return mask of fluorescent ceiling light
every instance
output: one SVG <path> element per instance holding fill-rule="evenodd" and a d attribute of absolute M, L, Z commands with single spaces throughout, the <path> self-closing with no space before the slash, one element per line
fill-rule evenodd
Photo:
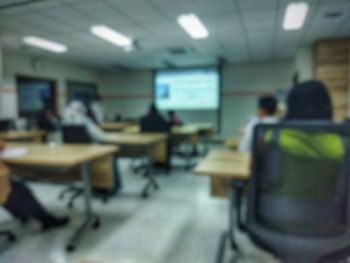
<path fill-rule="evenodd" d="M 292 3 L 288 4 L 285 14 L 283 25 L 284 30 L 297 30 L 302 28 L 306 18 L 308 11 L 308 4 L 304 2 L 300 2 L 296 3 Z"/>
<path fill-rule="evenodd" d="M 33 36 L 28 36 L 23 38 L 23 42 L 28 45 L 34 46 L 38 48 L 44 49 L 53 52 L 58 53 L 62 53 L 67 52 L 68 48 L 64 45 L 56 42 L 51 41 L 37 37 Z"/>
<path fill-rule="evenodd" d="M 192 38 L 197 39 L 201 39 L 206 38 L 210 35 L 207 29 L 197 16 L 193 14 L 186 14 L 184 15 L 180 15 L 177 20 L 178 23 Z"/>
<path fill-rule="evenodd" d="M 109 42 L 118 46 L 126 47 L 132 45 L 132 40 L 126 36 L 106 26 L 102 25 L 96 25 L 91 27 L 91 32 L 95 35 Z"/>

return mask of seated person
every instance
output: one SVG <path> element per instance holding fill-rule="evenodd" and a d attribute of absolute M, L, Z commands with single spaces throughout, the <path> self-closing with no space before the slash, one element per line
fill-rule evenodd
<path fill-rule="evenodd" d="M 15 217 L 19 219 L 24 222 L 32 218 L 38 220 L 41 224 L 43 230 L 49 230 L 57 227 L 61 227 L 67 225 L 70 220 L 66 217 L 58 217 L 51 214 L 44 209 L 36 199 L 30 190 L 24 183 L 11 179 L 9 174 L 10 172 L 6 166 L 0 161 L 0 204 L 9 212 Z M 1 140 L 0 143 L 0 152 L 4 149 L 5 145 Z"/>
<path fill-rule="evenodd" d="M 66 125 L 82 125 L 86 127 L 87 131 L 93 140 L 97 142 L 102 142 L 108 140 L 113 140 L 118 135 L 111 133 L 107 133 L 102 130 L 92 119 L 87 116 L 87 110 L 82 102 L 77 100 L 73 100 L 65 110 L 63 118 L 63 123 Z"/>
<path fill-rule="evenodd" d="M 254 134 L 254 129 L 257 124 L 262 123 L 266 124 L 270 124 L 278 122 L 278 118 L 275 116 L 277 109 L 277 99 L 273 96 L 264 96 L 259 98 L 258 102 L 257 117 L 252 118 L 245 128 L 244 134 L 238 148 L 240 152 L 250 152 L 252 148 L 252 142 Z"/>
<path fill-rule="evenodd" d="M 38 127 L 42 130 L 49 132 L 54 132 L 58 130 L 59 128 L 59 121 L 58 117 L 54 114 L 50 106 L 49 105 L 45 105 L 39 116 L 37 121 L 38 123 Z"/>
<path fill-rule="evenodd" d="M 151 104 L 149 111 L 146 115 L 141 118 L 140 123 L 141 132 L 153 132 L 166 133 L 170 133 L 170 129 L 171 127 L 169 122 L 167 122 L 159 112 L 154 104 Z M 170 169 L 171 149 L 170 141 L 168 138 L 167 147 L 167 152 L 166 154 L 167 156 L 165 165 L 167 169 Z M 158 166 L 163 166 L 163 164 L 158 164 Z"/>
<path fill-rule="evenodd" d="M 94 118 L 98 124 L 101 124 L 105 122 L 105 111 L 103 106 L 101 102 L 101 98 L 98 94 L 95 99 L 90 103 L 91 113 L 93 114 Z"/>
<path fill-rule="evenodd" d="M 180 126 L 182 125 L 182 121 L 180 119 L 176 114 L 175 111 L 168 111 L 169 121 L 172 127 L 173 126 Z"/>
<path fill-rule="evenodd" d="M 164 132 L 169 133 L 170 131 L 170 123 L 166 121 L 160 113 L 154 104 L 151 104 L 149 111 L 146 115 L 141 118 L 140 123 L 141 131 L 146 132 Z"/>
<path fill-rule="evenodd" d="M 278 158 L 281 172 L 277 183 L 260 185 L 268 195 L 278 196 L 278 200 L 273 203 L 268 202 L 270 207 L 269 215 L 264 215 L 263 220 L 272 226 L 286 232 L 301 232 L 308 235 L 330 235 L 342 231 L 344 219 L 342 214 L 333 215 L 317 214 L 319 210 L 315 210 L 311 218 L 304 216 L 298 224 L 298 219 L 294 219 L 293 224 L 285 223 L 285 215 L 277 209 L 287 202 L 304 207 L 309 203 L 311 210 L 317 206 L 313 204 L 331 204 L 335 212 L 337 207 L 342 206 L 342 199 L 333 200 L 337 187 L 342 164 L 346 153 L 341 137 L 336 134 L 321 132 L 308 132 L 300 130 L 284 128 L 280 130 L 278 141 L 280 152 L 273 158 Z M 310 81 L 298 85 L 292 89 L 288 97 L 288 110 L 285 121 L 332 121 L 332 109 L 330 97 L 324 85 L 316 81 Z M 271 141 L 273 136 L 268 130 L 265 135 L 265 141 Z M 324 218 L 318 222 L 314 222 L 314 217 Z M 269 169 L 268 172 L 263 174 L 266 178 L 272 173 Z M 262 154 L 261 158 L 268 157 Z M 324 211 L 327 211 L 325 206 Z"/>

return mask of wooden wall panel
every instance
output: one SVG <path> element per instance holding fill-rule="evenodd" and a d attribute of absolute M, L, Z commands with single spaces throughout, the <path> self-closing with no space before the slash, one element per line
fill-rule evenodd
<path fill-rule="evenodd" d="M 347 117 L 348 107 L 348 101 L 350 65 L 350 39 L 336 39 L 334 40 L 325 40 L 317 42 L 314 47 L 314 69 L 315 77 L 326 85 L 331 95 L 334 113 L 334 120 L 338 121 L 342 121 Z"/>

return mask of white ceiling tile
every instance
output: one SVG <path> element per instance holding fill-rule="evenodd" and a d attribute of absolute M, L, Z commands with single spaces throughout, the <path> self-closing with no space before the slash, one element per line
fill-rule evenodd
<path fill-rule="evenodd" d="M 279 42 L 289 42 L 289 41 L 293 42 L 297 41 L 301 41 L 304 35 L 302 30 L 290 31 L 286 31 L 281 28 L 280 27 L 277 31 L 276 37 L 276 41 Z"/>
<path fill-rule="evenodd" d="M 241 0 L 237 0 L 239 6 L 242 11 L 252 9 L 256 10 L 263 9 L 273 9 L 277 8 L 277 6 L 278 0 Z"/>
<path fill-rule="evenodd" d="M 62 23 L 69 25 L 76 29 L 86 30 L 91 26 L 94 21 L 90 18 L 86 16 L 81 13 L 76 11 L 68 6 L 63 6 L 50 10 L 46 10 L 44 14 L 46 16 L 61 22 Z"/>
<path fill-rule="evenodd" d="M 275 46 L 274 55 L 275 58 L 286 59 L 292 59 L 296 54 L 300 45 L 300 43 L 298 42 L 276 42 Z"/>
<path fill-rule="evenodd" d="M 252 29 L 270 28 L 274 28 L 276 24 L 276 17 L 277 13 L 276 9 L 260 9 L 262 10 L 256 9 L 258 10 L 247 10 L 242 12 L 243 21 L 245 28 L 249 30 Z"/>
<path fill-rule="evenodd" d="M 264 42 L 269 42 L 274 40 L 275 36 L 274 28 L 265 28 L 258 30 L 259 29 L 255 29 L 247 30 L 247 38 L 249 42 L 249 43 Z"/>
<path fill-rule="evenodd" d="M 92 19 L 91 24 L 98 22 L 99 23 L 103 23 L 107 24 L 111 23 L 121 25 L 126 25 L 132 23 L 128 17 L 117 9 L 115 8 L 109 3 L 102 0 L 97 1 L 79 2 L 70 4 L 72 8 L 73 8 L 78 12 L 80 12 L 85 15 Z"/>
<path fill-rule="evenodd" d="M 279 2 L 278 7 L 281 8 L 285 9 L 288 4 L 294 2 L 300 2 L 302 1 L 290 0 L 279 0 Z M 304 0 L 301 2 L 305 2 L 310 5 L 316 5 L 321 1 L 319 0 Z"/>
<path fill-rule="evenodd" d="M 234 1 L 230 0 L 214 0 L 216 1 L 210 0 L 192 0 L 192 2 L 194 6 L 192 12 L 196 14 L 202 18 L 202 17 L 206 17 L 219 16 L 226 14 L 230 14 L 237 13 L 237 9 L 235 4 Z"/>
<path fill-rule="evenodd" d="M 165 22 L 165 17 L 150 3 L 152 2 L 136 0 L 119 1 L 111 0 L 107 0 L 109 3 L 135 21 L 142 24 L 147 23 L 152 23 Z"/>
<path fill-rule="evenodd" d="M 195 6 L 192 1 L 186 0 L 178 0 L 174 1 L 166 0 L 150 0 L 150 2 L 154 3 L 155 7 L 164 15 L 174 21 L 180 14 L 193 13 L 195 9 Z"/>

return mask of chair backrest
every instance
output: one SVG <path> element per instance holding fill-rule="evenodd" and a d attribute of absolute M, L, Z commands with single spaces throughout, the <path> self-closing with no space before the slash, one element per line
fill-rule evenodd
<path fill-rule="evenodd" d="M 66 143 L 92 143 L 93 141 L 88 132 L 85 126 L 81 125 L 64 125 L 63 127 L 62 125 L 63 142 Z"/>
<path fill-rule="evenodd" d="M 11 119 L 2 119 L 4 120 L 0 120 L 0 131 L 5 131 L 14 130 L 16 128 L 15 121 Z"/>
<path fill-rule="evenodd" d="M 255 241 L 280 257 L 286 262 L 312 262 L 329 253 L 336 250 L 346 243 L 350 245 L 350 241 L 347 236 L 350 232 L 349 185 L 349 166 L 350 124 L 335 124 L 328 122 L 283 122 L 275 125 L 260 125 L 256 127 L 254 135 L 253 152 L 252 177 L 249 183 L 247 226 L 248 232 Z"/>
<path fill-rule="evenodd" d="M 170 131 L 170 123 L 167 122 L 161 115 L 157 114 L 152 114 L 154 115 L 148 115 L 142 118 L 140 122 L 141 133 L 142 132 L 160 132 L 169 133 Z"/>

